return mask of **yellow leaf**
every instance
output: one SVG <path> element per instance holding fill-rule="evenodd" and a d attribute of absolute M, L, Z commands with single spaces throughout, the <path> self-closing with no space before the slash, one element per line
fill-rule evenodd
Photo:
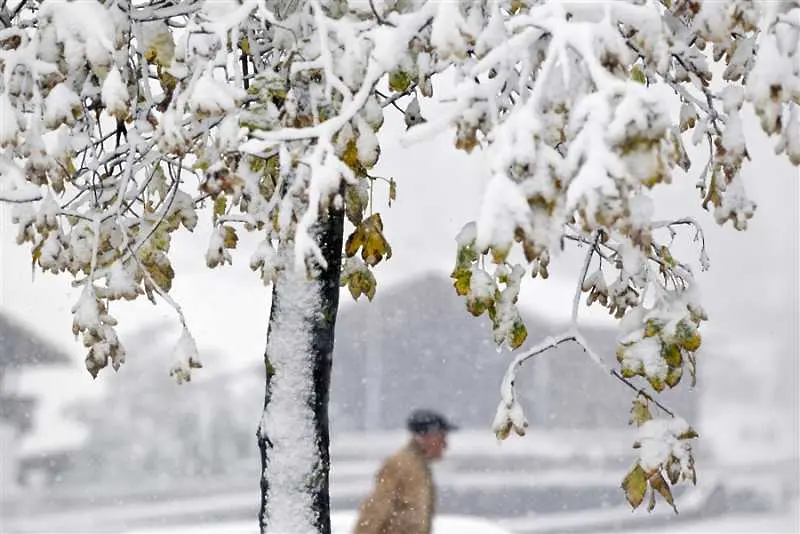
<path fill-rule="evenodd" d="M 238 237 L 236 231 L 233 227 L 225 225 L 227 226 L 223 226 L 225 233 L 223 241 L 223 246 L 228 249 L 232 249 L 235 248 L 238 242 Z"/>
<path fill-rule="evenodd" d="M 355 255 L 364 243 L 364 233 L 360 224 L 348 237 L 345 244 L 345 253 L 347 257 L 351 257 Z"/>
<path fill-rule="evenodd" d="M 369 233 L 365 243 L 362 247 L 362 258 L 368 265 L 373 266 L 380 262 L 385 257 L 387 259 L 391 258 L 392 252 L 390 246 L 380 231 L 375 228 Z"/>
<path fill-rule="evenodd" d="M 509 11 L 512 15 L 517 13 L 526 6 L 526 2 L 523 0 L 512 0 Z"/>
<path fill-rule="evenodd" d="M 621 486 L 625 493 L 626 498 L 634 510 L 643 502 L 647 486 L 647 479 L 645 471 L 637 464 L 627 475 L 623 480 Z"/>
<path fill-rule="evenodd" d="M 375 213 L 369 217 L 365 222 L 382 233 L 383 227 L 382 219 L 379 213 Z"/>
<path fill-rule="evenodd" d="M 42 244 L 40 242 L 40 244 L 34 247 L 32 251 L 32 263 L 34 267 L 41 257 L 42 248 Z"/>
<path fill-rule="evenodd" d="M 383 227 L 382 220 L 379 213 L 375 213 L 363 221 L 360 226 L 362 229 L 365 237 L 362 246 L 362 258 L 368 265 L 373 266 L 380 262 L 384 257 L 388 260 L 392 255 L 392 250 L 382 233 Z"/>
<path fill-rule="evenodd" d="M 376 292 L 377 282 L 372 272 L 367 270 L 364 273 L 362 277 L 362 291 L 367 297 L 369 301 L 372 301 L 374 297 Z"/>
<path fill-rule="evenodd" d="M 701 335 L 696 331 L 692 336 L 684 340 L 682 343 L 683 348 L 688 351 L 693 352 L 699 349 L 702 343 Z"/>
<path fill-rule="evenodd" d="M 362 293 L 361 289 L 361 285 L 358 280 L 359 276 L 359 273 L 355 273 L 349 277 L 348 280 L 347 286 L 354 300 L 358 300 Z"/>
<path fill-rule="evenodd" d="M 359 160 L 357 147 L 355 139 L 351 139 L 347 144 L 341 158 L 342 162 L 352 170 L 357 173 L 363 168 Z"/>

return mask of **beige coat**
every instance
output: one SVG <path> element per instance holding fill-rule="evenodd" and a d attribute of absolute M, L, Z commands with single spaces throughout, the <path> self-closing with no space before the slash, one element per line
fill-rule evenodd
<path fill-rule="evenodd" d="M 386 461 L 378 472 L 373 492 L 362 504 L 356 525 L 355 534 L 430 534 L 434 509 L 435 495 L 431 471 L 420 447 L 412 441 Z"/>

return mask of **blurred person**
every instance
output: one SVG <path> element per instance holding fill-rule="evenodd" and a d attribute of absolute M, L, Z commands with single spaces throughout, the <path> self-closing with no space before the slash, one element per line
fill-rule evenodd
<path fill-rule="evenodd" d="M 411 435 L 408 443 L 384 462 L 377 474 L 374 489 L 360 507 L 354 534 L 431 534 L 435 502 L 435 489 L 429 463 L 441 459 L 447 446 L 448 433 L 458 429 L 441 414 L 431 410 L 421 409 L 411 413 L 407 420 L 407 428 Z"/>

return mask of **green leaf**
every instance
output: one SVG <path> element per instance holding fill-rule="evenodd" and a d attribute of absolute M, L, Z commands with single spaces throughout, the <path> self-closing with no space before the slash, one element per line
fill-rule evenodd
<path fill-rule="evenodd" d="M 652 319 L 648 319 L 645 324 L 645 328 L 644 337 L 647 338 L 657 336 L 662 330 L 664 325 L 663 321 Z"/>
<path fill-rule="evenodd" d="M 524 343 L 526 339 L 528 334 L 527 329 L 524 323 L 521 318 L 517 318 L 514 322 L 511 329 L 509 336 L 509 343 L 512 349 L 518 348 Z"/>
<path fill-rule="evenodd" d="M 647 477 L 645 472 L 638 463 L 626 476 L 623 480 L 621 486 L 630 505 L 635 509 L 642 503 L 647 489 Z"/>
<path fill-rule="evenodd" d="M 227 208 L 227 196 L 221 195 L 215 199 L 214 204 L 214 216 L 213 218 L 215 222 L 218 216 L 224 215 Z"/>
<path fill-rule="evenodd" d="M 454 287 L 459 296 L 465 296 L 469 293 L 471 281 L 472 273 L 471 269 L 456 268 L 451 275 L 454 280 Z"/>
<path fill-rule="evenodd" d="M 493 302 L 492 297 L 475 298 L 477 297 L 469 297 L 466 301 L 466 306 L 468 310 L 472 315 L 477 317 L 481 315 L 487 311 Z"/>
<path fill-rule="evenodd" d="M 641 84 L 646 84 L 646 78 L 645 74 L 642 70 L 638 65 L 633 65 L 631 72 L 631 79 Z"/>
<path fill-rule="evenodd" d="M 396 92 L 401 93 L 407 90 L 411 84 L 411 78 L 409 74 L 402 70 L 398 69 L 390 73 L 389 78 L 389 87 L 392 91 Z"/>
<path fill-rule="evenodd" d="M 682 354 L 680 349 L 677 345 L 673 344 L 663 344 L 662 346 L 661 355 L 662 357 L 669 367 L 681 367 L 683 362 Z"/>
<path fill-rule="evenodd" d="M 664 381 L 657 377 L 653 376 L 648 376 L 647 379 L 652 388 L 657 392 L 661 392 L 665 389 L 666 385 Z"/>
<path fill-rule="evenodd" d="M 682 377 L 683 369 L 682 367 L 670 367 L 668 371 L 665 379 L 665 383 L 671 388 L 673 388 L 679 384 Z"/>

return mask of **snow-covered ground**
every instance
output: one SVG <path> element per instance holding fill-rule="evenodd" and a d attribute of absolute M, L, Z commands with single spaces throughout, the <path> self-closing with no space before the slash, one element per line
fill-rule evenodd
<path fill-rule="evenodd" d="M 451 515 L 445 515 L 435 518 L 433 528 L 433 534 L 512 534 L 512 533 L 486 520 L 475 517 Z M 243 522 L 229 522 L 212 525 L 194 525 L 142 530 L 128 532 L 124 534 L 257 534 L 257 524 L 253 521 Z M 332 519 L 332 534 L 352 534 L 356 517 L 352 510 L 333 514 Z"/>
<path fill-rule="evenodd" d="M 730 515 L 710 520 L 693 521 L 676 523 L 672 525 L 645 530 L 639 530 L 623 531 L 627 534 L 743 534 L 797 534 L 800 530 L 800 522 L 796 507 L 794 511 L 779 515 L 772 516 L 750 515 Z M 594 534 L 611 534 L 611 532 L 598 532 Z M 621 531 L 614 531 L 618 534 Z"/>
<path fill-rule="evenodd" d="M 739 534 L 795 534 L 800 532 L 800 524 L 797 507 L 793 510 L 779 515 L 730 515 L 710 520 L 690 521 L 682 521 L 671 525 L 633 530 L 619 530 L 611 531 L 597 530 L 592 534 Z M 512 531 L 483 519 L 475 517 L 449 515 L 438 517 L 435 521 L 433 534 L 512 534 Z M 147 529 L 125 532 L 127 534 L 257 534 L 257 526 L 254 521 L 239 521 L 205 525 L 187 525 L 156 529 Z M 339 512 L 332 517 L 333 534 L 351 534 L 354 517 L 353 512 Z"/>

